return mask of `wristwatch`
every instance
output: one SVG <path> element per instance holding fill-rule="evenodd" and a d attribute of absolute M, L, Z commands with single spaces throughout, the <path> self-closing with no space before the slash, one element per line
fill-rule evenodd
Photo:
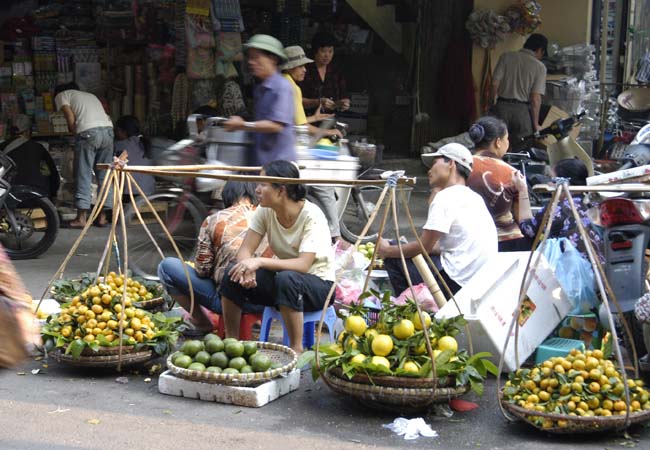
<path fill-rule="evenodd" d="M 256 126 L 255 122 L 244 122 L 244 126 L 243 124 L 245 130 L 248 130 L 256 128 Z"/>

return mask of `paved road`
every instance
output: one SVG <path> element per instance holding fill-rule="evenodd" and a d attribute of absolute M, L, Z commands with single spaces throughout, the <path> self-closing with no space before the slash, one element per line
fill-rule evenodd
<path fill-rule="evenodd" d="M 467 397 L 480 403 L 479 409 L 469 413 L 457 413 L 451 418 L 430 414 L 424 417 L 441 436 L 406 441 L 381 427 L 397 416 L 365 409 L 351 399 L 334 394 L 321 381 L 313 383 L 307 373 L 302 376 L 300 389 L 257 410 L 161 395 L 157 390 L 157 377 L 142 373 L 126 373 L 128 384 L 118 384 L 115 380 L 118 374 L 107 372 L 82 372 L 68 369 L 51 360 L 44 369 L 42 361 L 31 360 L 16 370 L 0 370 L 0 449 L 132 449 L 227 448 L 232 449 L 269 448 L 356 449 L 379 448 L 501 449 L 524 448 L 532 450 L 553 449 L 600 449 L 627 446 L 650 448 L 650 430 L 636 427 L 631 434 L 639 442 L 616 435 L 577 437 L 551 437 L 520 424 L 508 424 L 497 409 L 494 380 L 489 380 L 483 398 Z M 44 256 L 36 260 L 16 262 L 16 266 L 34 296 L 39 295 L 71 246 L 79 231 L 63 229 L 54 247 Z M 94 229 L 72 260 L 67 274 L 71 276 L 96 268 L 97 259 L 107 235 L 106 229 Z M 426 193 L 414 196 L 413 204 L 421 203 Z M 425 208 L 419 207 L 418 220 L 423 221 Z M 40 373 L 33 375 L 31 369 L 41 369 Z"/>

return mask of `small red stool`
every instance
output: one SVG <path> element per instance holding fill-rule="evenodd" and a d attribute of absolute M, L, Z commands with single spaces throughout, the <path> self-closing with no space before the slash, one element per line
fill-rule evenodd
<path fill-rule="evenodd" d="M 239 335 L 239 340 L 252 340 L 252 328 L 255 322 L 262 320 L 262 313 L 242 313 L 241 317 Z M 225 338 L 225 324 L 221 317 L 222 316 L 217 316 L 217 333 L 221 338 Z"/>

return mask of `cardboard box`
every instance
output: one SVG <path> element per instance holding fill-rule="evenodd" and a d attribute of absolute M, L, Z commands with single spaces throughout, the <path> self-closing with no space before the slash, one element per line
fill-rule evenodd
<path fill-rule="evenodd" d="M 523 308 L 524 312 L 519 319 L 519 329 L 516 356 L 514 329 L 504 355 L 504 346 L 519 297 L 520 288 L 530 252 L 498 253 L 494 261 L 490 261 L 473 279 L 456 294 L 455 299 L 468 324 L 475 353 L 486 351 L 493 355 L 492 360 L 496 365 L 503 354 L 505 371 L 514 371 L 524 362 L 547 337 L 571 310 L 571 304 L 566 297 L 545 258 L 541 256 L 531 282 Z M 458 315 L 458 308 L 450 301 L 436 315 L 437 319 L 453 317 Z M 465 336 L 460 339 L 460 345 L 468 349 Z"/>

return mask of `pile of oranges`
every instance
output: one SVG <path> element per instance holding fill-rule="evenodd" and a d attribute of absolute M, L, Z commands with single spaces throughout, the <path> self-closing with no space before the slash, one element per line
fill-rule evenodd
<path fill-rule="evenodd" d="M 628 409 L 628 405 L 625 400 L 625 384 L 621 373 L 612 361 L 604 358 L 602 350 L 589 350 L 584 352 L 574 349 L 565 357 L 553 357 L 530 369 L 520 369 L 511 374 L 503 389 L 503 396 L 505 400 L 529 410 L 546 413 L 562 414 L 586 417 L 625 415 Z M 642 380 L 626 379 L 630 395 L 629 412 L 634 413 L 644 410 L 650 410 L 650 395 Z M 568 423 L 564 420 L 554 421 L 545 417 L 530 415 L 529 419 L 544 428 L 550 428 L 555 426 L 566 427 Z"/>

